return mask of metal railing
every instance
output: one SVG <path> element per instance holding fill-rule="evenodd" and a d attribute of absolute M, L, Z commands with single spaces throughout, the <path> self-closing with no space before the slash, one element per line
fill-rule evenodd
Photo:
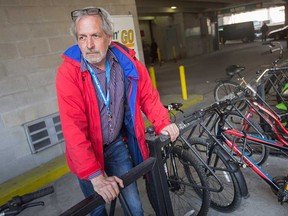
<path fill-rule="evenodd" d="M 147 141 L 150 151 L 150 158 L 146 160 L 137 166 L 133 168 L 127 173 L 119 177 L 123 180 L 124 188 L 147 173 L 152 180 L 151 183 L 154 184 L 155 194 L 157 202 L 157 210 L 156 215 L 161 216 L 174 216 L 173 211 L 169 194 L 166 175 L 165 175 L 161 152 L 161 148 L 169 143 L 169 140 L 162 142 L 160 141 L 159 137 L 150 135 L 147 139 Z M 60 215 L 61 216 L 83 216 L 89 213 L 99 205 L 105 204 L 104 199 L 100 195 L 96 194 L 81 201 Z M 123 197 L 121 191 L 124 189 L 120 189 L 120 194 L 118 197 L 124 204 L 123 209 L 124 207 L 129 214 L 130 211 L 127 205 L 125 205 L 125 197 Z M 116 203 L 116 199 L 111 202 L 109 214 L 111 216 L 115 215 L 114 214 Z"/>

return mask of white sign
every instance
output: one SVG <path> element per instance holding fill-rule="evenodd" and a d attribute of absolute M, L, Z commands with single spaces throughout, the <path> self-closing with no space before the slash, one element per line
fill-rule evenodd
<path fill-rule="evenodd" d="M 139 60 L 139 52 L 137 44 L 135 29 L 132 15 L 113 15 L 112 17 L 114 24 L 114 32 L 112 40 L 123 44 L 131 49 L 135 50 L 136 54 L 136 56 Z"/>

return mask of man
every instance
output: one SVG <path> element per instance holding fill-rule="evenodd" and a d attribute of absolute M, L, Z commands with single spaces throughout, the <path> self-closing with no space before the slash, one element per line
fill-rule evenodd
<path fill-rule="evenodd" d="M 265 41 L 266 41 L 267 34 L 269 30 L 269 29 L 266 23 L 264 22 L 260 29 L 260 30 L 262 34 L 262 42 Z"/>
<path fill-rule="evenodd" d="M 152 40 L 151 46 L 150 50 L 151 49 L 150 53 L 152 65 L 154 65 L 155 62 L 158 58 L 158 54 L 157 52 L 158 46 L 155 40 L 153 38 Z"/>
<path fill-rule="evenodd" d="M 149 157 L 149 151 L 146 145 L 142 112 L 146 114 L 147 118 L 153 123 L 156 133 L 169 134 L 173 142 L 180 133 L 176 125 L 170 123 L 167 111 L 160 102 L 159 94 L 153 87 L 146 68 L 135 58 L 135 52 L 121 44 L 112 42 L 113 26 L 110 14 L 102 8 L 90 7 L 71 12 L 72 19 L 71 32 L 77 39 L 77 44 L 69 48 L 63 55 L 64 62 L 59 67 L 56 79 L 56 86 L 61 123 L 66 145 L 66 158 L 71 171 L 77 175 L 83 193 L 87 197 L 96 192 L 101 195 L 106 202 L 110 202 L 119 195 L 119 187 L 123 187 L 123 181 L 116 176 L 121 176 L 132 168 L 129 152 L 133 160 L 134 164 L 138 164 Z M 133 215 L 143 215 L 143 212 L 136 184 L 135 182 L 123 190 L 124 197 Z M 93 210 L 90 215 L 107 215 L 104 205 Z M 123 136 L 127 137 L 129 153 L 123 140 Z"/>

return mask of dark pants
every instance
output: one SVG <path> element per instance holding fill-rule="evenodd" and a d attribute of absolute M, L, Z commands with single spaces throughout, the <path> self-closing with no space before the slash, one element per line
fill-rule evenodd
<path fill-rule="evenodd" d="M 121 139 L 111 144 L 105 148 L 104 153 L 105 171 L 108 176 L 120 176 L 128 172 L 132 167 L 132 163 L 127 149 L 124 142 Z M 143 211 L 136 182 L 134 182 L 120 192 L 122 193 L 133 216 L 143 216 Z M 95 193 L 93 186 L 91 182 L 86 180 L 79 180 L 80 186 L 83 193 L 85 197 L 88 197 Z M 101 205 L 91 212 L 91 216 L 106 216 L 107 214 L 105 209 L 105 205 Z M 127 213 L 124 214 L 127 215 Z"/>

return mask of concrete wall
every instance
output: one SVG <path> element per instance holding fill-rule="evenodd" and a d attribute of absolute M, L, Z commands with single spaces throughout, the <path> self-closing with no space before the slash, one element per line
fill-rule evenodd
<path fill-rule="evenodd" d="M 144 58 L 135 0 L 113 0 L 108 2 L 104 0 L 80 0 L 0 0 L 0 26 L 1 30 L 0 39 L 0 152 L 0 183 L 12 178 L 24 172 L 40 165 L 64 153 L 64 144 L 59 144 L 35 154 L 31 153 L 24 129 L 23 124 L 54 113 L 58 112 L 55 90 L 55 76 L 57 68 L 62 61 L 61 55 L 65 49 L 76 42 L 69 33 L 70 19 L 70 12 L 75 9 L 94 5 L 105 8 L 113 15 L 133 15 L 140 60 L 144 63 Z M 162 59 L 171 60 L 172 54 L 169 40 L 177 40 L 176 51 L 177 57 L 181 57 L 197 55 L 207 52 L 207 48 L 210 44 L 205 18 L 194 14 L 178 14 L 156 17 L 152 24 L 153 33 L 161 52 Z M 150 27 L 146 22 L 142 26 L 146 33 L 150 34 Z M 147 42 L 151 43 L 149 35 L 145 35 Z M 173 38 L 167 36 L 167 32 L 173 33 Z"/>
<path fill-rule="evenodd" d="M 186 50 L 189 57 L 202 54 L 211 52 L 212 46 L 212 37 L 211 32 L 207 31 L 209 27 L 210 29 L 209 22 L 206 20 L 209 19 L 201 14 L 184 14 L 183 20 L 184 20 L 185 42 L 187 48 Z"/>
<path fill-rule="evenodd" d="M 23 127 L 24 123 L 58 112 L 55 90 L 55 76 L 57 68 L 62 61 L 61 56 L 62 52 L 71 45 L 75 43 L 74 39 L 69 35 L 70 17 L 70 13 L 72 10 L 92 5 L 106 8 L 113 15 L 133 15 L 138 45 L 140 52 L 140 59 L 143 60 L 143 56 L 136 9 L 135 0 L 111 0 L 108 4 L 106 0 L 82 0 L 80 1 L 72 0 L 0 0 L 0 27 L 1 31 L 0 38 L 0 138 L 0 183 L 3 182 L 52 159 L 64 152 L 63 144 L 59 144 L 49 148 L 36 154 L 31 153 Z"/>
<path fill-rule="evenodd" d="M 212 28 L 212 26 L 210 26 L 209 19 L 201 14 L 176 13 L 168 16 L 156 16 L 151 22 L 153 34 L 160 50 L 161 55 L 161 59 L 165 61 L 173 60 L 172 48 L 171 39 L 167 34 L 175 31 L 174 37 L 177 41 L 176 47 L 176 54 L 177 58 L 190 57 L 206 53 L 211 52 L 213 48 L 212 33 L 208 30 Z M 149 25 L 149 21 L 140 21 L 140 29 L 145 31 L 145 35 L 142 39 L 148 44 L 151 45 L 151 39 Z"/>

